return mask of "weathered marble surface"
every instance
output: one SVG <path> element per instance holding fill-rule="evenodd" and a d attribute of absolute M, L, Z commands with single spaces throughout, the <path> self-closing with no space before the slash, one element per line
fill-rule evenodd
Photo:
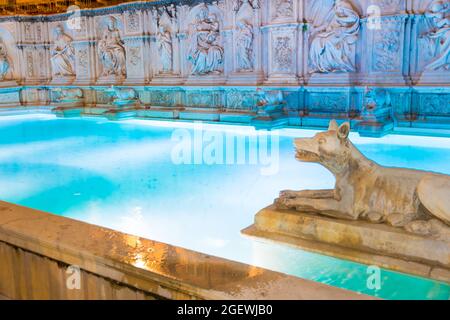
<path fill-rule="evenodd" d="M 0 201 L 0 294 L 12 298 L 49 299 L 112 299 L 142 299 L 154 297 L 161 297 L 171 299 L 245 299 L 249 300 L 268 299 L 370 299 L 370 297 L 318 283 L 219 258 L 162 243 L 133 236 L 59 216 L 38 211 Z M 82 272 L 83 282 L 83 290 L 66 290 L 64 277 L 68 265 L 78 265 Z M 108 282 L 113 280 L 116 293 L 111 295 Z M 32 277 L 32 289 L 23 280 Z M 28 260 L 34 267 L 30 269 L 23 264 Z M 52 278 L 48 279 L 49 275 L 60 275 L 62 279 Z"/>
<path fill-rule="evenodd" d="M 170 89 L 178 88 L 182 91 L 190 91 L 193 86 L 216 86 L 214 90 L 203 90 L 201 95 L 171 104 L 177 97 L 171 97 L 162 102 L 172 107 L 194 108 L 201 105 L 215 111 L 207 117 L 213 119 L 228 119 L 218 114 L 225 111 L 251 114 L 257 106 L 250 96 L 255 95 L 257 88 L 282 90 L 287 105 L 284 109 L 285 124 L 321 127 L 329 118 L 350 119 L 361 125 L 354 127 L 365 135 L 381 135 L 395 127 L 433 128 L 450 129 L 449 3 L 443 0 L 297 0 L 238 0 L 200 1 L 176 0 L 163 3 L 139 2 L 66 14 L 29 17 L 0 17 L 0 87 L 17 88 L 22 98 L 13 101 L 10 93 L 0 90 L 0 106 L 41 104 L 50 101 L 46 84 L 76 86 L 85 91 L 85 105 L 102 104 L 102 86 L 121 85 L 134 87 L 161 86 L 162 96 L 173 93 Z M 370 102 L 371 112 L 366 112 L 369 105 L 365 93 L 382 87 L 390 97 L 389 104 L 378 94 Z M 149 106 L 148 93 L 139 94 L 141 105 Z M 204 117 L 191 111 L 186 111 L 193 120 Z M 278 119 L 270 119 L 274 124 L 279 125 Z"/>

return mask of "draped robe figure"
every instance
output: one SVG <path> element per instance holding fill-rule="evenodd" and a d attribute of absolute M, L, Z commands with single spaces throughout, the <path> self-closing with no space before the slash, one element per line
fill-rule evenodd
<path fill-rule="evenodd" d="M 421 38 L 426 41 L 426 47 L 430 48 L 430 53 L 434 58 L 425 68 L 426 71 L 433 71 L 441 69 L 450 70 L 450 3 L 440 0 L 436 0 L 431 3 L 425 17 L 431 20 L 431 30 Z"/>
<path fill-rule="evenodd" d="M 7 76 L 8 72 L 9 72 L 11 67 L 11 63 L 7 53 L 7 50 L 5 45 L 2 39 L 0 37 L 0 80 L 4 80 Z"/>
<path fill-rule="evenodd" d="M 120 33 L 116 26 L 116 21 L 114 17 L 109 17 L 108 24 L 106 29 L 100 41 L 98 47 L 98 54 L 101 62 L 103 66 L 102 76 L 104 77 L 113 76 L 126 77 L 126 60 L 125 49 L 122 41 L 120 35 Z"/>
<path fill-rule="evenodd" d="M 173 55 L 172 38 L 170 32 L 166 31 L 162 26 L 157 36 L 158 46 L 160 61 L 162 65 L 162 73 L 168 73 L 172 72 L 173 68 L 173 63 L 172 59 Z"/>
<path fill-rule="evenodd" d="M 72 38 L 64 33 L 62 26 L 57 26 L 54 31 L 55 33 L 54 46 L 52 50 L 50 59 L 52 68 L 52 72 L 53 76 L 57 77 L 74 76 L 74 53 L 75 55 L 74 49 L 72 45 Z"/>
<path fill-rule="evenodd" d="M 252 58 L 253 36 L 252 27 L 244 22 L 237 22 L 238 30 L 237 45 L 237 56 L 238 68 L 241 70 L 253 70 L 253 65 Z"/>
<path fill-rule="evenodd" d="M 191 38 L 191 46 L 189 52 L 188 59 L 192 64 L 192 68 L 191 73 L 195 75 L 200 75 L 212 73 L 221 73 L 220 69 L 223 63 L 223 59 L 224 51 L 218 42 L 220 36 L 219 27 L 219 23 L 214 15 L 210 16 L 207 7 L 200 10 L 195 23 Z"/>
<path fill-rule="evenodd" d="M 334 15 L 329 24 L 324 28 L 319 28 L 319 32 L 315 34 L 312 38 L 309 55 L 309 59 L 311 67 L 310 73 L 318 72 L 322 73 L 337 72 L 352 72 L 356 71 L 354 60 L 355 44 L 357 40 L 360 27 L 360 19 L 358 14 L 347 1 L 341 0 L 336 3 L 333 9 Z"/>

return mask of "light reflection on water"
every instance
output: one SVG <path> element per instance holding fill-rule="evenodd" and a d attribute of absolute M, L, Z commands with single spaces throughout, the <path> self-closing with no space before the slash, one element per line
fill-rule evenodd
<path fill-rule="evenodd" d="M 391 299 L 449 299 L 450 285 L 383 270 L 381 290 L 375 291 L 366 287 L 366 266 L 280 245 L 258 242 L 242 236 L 240 230 L 250 225 L 256 212 L 267 205 L 284 189 L 313 189 L 332 188 L 334 183 L 332 175 L 320 165 L 300 163 L 295 160 L 292 144 L 292 136 L 308 136 L 315 132 L 306 130 L 280 130 L 279 171 L 274 175 L 266 176 L 261 174 L 261 165 L 174 165 L 171 160 L 173 124 L 132 121 L 118 123 L 88 119 L 55 119 L 51 117 L 22 117 L 4 118 L 0 120 L 0 198 L 9 201 L 179 246 L 291 274 L 336 286 Z M 450 174 L 450 138 L 391 136 L 380 139 L 364 139 L 353 134 L 352 138 L 365 155 L 383 165 L 432 170 Z M 209 130 L 234 131 L 238 127 L 240 134 L 253 135 L 252 129 L 232 126 L 203 126 Z M 192 130 L 192 124 L 182 124 L 183 129 Z M 137 257 L 137 263 L 144 263 Z"/>

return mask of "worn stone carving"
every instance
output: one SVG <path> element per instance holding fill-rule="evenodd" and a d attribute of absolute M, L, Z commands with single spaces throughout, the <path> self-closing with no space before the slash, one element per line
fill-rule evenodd
<path fill-rule="evenodd" d="M 139 47 L 130 47 L 129 50 L 129 61 L 132 66 L 139 66 L 141 61 L 141 48 Z"/>
<path fill-rule="evenodd" d="M 33 56 L 32 52 L 27 52 L 26 55 L 26 73 L 28 77 L 33 77 L 34 75 L 34 71 Z"/>
<path fill-rule="evenodd" d="M 75 102 L 81 100 L 83 97 L 83 91 L 79 88 L 56 88 L 52 90 L 52 91 L 58 94 L 58 96 L 56 100 L 60 102 Z"/>
<path fill-rule="evenodd" d="M 98 53 L 103 69 L 101 73 L 101 77 L 108 77 L 113 76 L 122 77 L 126 77 L 126 56 L 124 44 L 121 38 L 117 25 L 117 20 L 112 16 L 110 16 L 105 19 L 106 25 L 105 29 L 103 32 L 101 39 L 98 44 Z"/>
<path fill-rule="evenodd" d="M 387 27 L 384 23 L 383 29 L 376 32 L 374 39 L 374 54 L 373 69 L 376 71 L 388 71 L 397 70 L 400 64 L 400 60 L 399 51 L 401 46 L 400 41 L 400 31 L 398 30 L 400 26 L 396 24 Z"/>
<path fill-rule="evenodd" d="M 72 38 L 64 32 L 64 29 L 62 25 L 57 25 L 54 30 L 55 37 L 54 40 L 54 45 L 52 49 L 51 56 L 52 75 L 55 77 L 70 77 L 75 75 L 74 60 L 75 62 L 75 53 L 74 49 L 72 45 Z"/>
<path fill-rule="evenodd" d="M 362 125 L 367 125 L 370 123 L 380 123 L 378 124 L 388 123 L 391 117 L 391 110 L 392 106 L 391 97 L 389 91 L 383 88 L 375 88 L 366 88 L 363 101 L 363 108 L 361 113 L 361 117 L 363 121 Z"/>
<path fill-rule="evenodd" d="M 10 72 L 11 68 L 11 61 L 8 55 L 7 49 L 5 44 L 1 38 L 0 39 L 0 81 L 5 80 Z"/>
<path fill-rule="evenodd" d="M 137 12 L 138 11 L 133 10 L 132 11 L 128 11 L 126 12 L 127 20 L 127 29 L 131 32 L 135 32 L 139 31 L 140 25 L 139 16 Z"/>
<path fill-rule="evenodd" d="M 32 41 L 33 39 L 32 24 L 27 22 L 25 23 L 24 24 L 24 32 L 25 40 Z"/>
<path fill-rule="evenodd" d="M 418 100 L 419 108 L 419 112 L 421 115 L 432 114 L 438 116 L 446 116 L 446 117 L 450 116 L 450 95 L 445 93 L 441 94 L 423 94 L 419 96 L 419 102 Z"/>
<path fill-rule="evenodd" d="M 275 44 L 273 48 L 274 52 L 274 62 L 275 70 L 279 72 L 290 72 L 293 64 L 293 50 L 290 36 L 278 36 L 275 40 Z"/>
<path fill-rule="evenodd" d="M 233 90 L 234 89 L 227 91 L 226 98 L 226 105 L 227 109 L 236 110 L 247 110 L 252 111 L 256 108 L 255 93 L 251 91 Z"/>
<path fill-rule="evenodd" d="M 78 59 L 77 64 L 80 67 L 85 71 L 87 70 L 88 66 L 88 56 L 87 49 L 80 49 L 77 54 Z"/>
<path fill-rule="evenodd" d="M 238 12 L 243 5 L 247 3 L 254 9 L 258 9 L 261 7 L 260 2 L 260 0 L 233 0 L 233 10 L 237 12 Z"/>
<path fill-rule="evenodd" d="M 425 16 L 429 25 L 429 31 L 420 37 L 424 42 L 424 47 L 429 49 L 429 53 L 432 58 L 431 62 L 424 67 L 425 71 L 445 70 L 449 70 L 450 68 L 450 2 L 443 0 L 433 0 L 430 4 L 426 13 Z"/>
<path fill-rule="evenodd" d="M 162 73 L 171 73 L 173 70 L 173 54 L 172 37 L 170 31 L 161 26 L 157 35 L 158 50 L 162 69 Z"/>
<path fill-rule="evenodd" d="M 195 22 L 191 25 L 190 36 L 191 45 L 190 48 L 188 58 L 192 65 L 191 73 L 194 75 L 217 74 L 222 72 L 222 67 L 224 59 L 224 50 L 220 43 L 220 27 L 218 19 L 215 14 L 210 14 L 208 7 L 206 6 L 201 7 L 196 17 Z"/>
<path fill-rule="evenodd" d="M 138 102 L 138 98 L 137 93 L 133 88 L 120 88 L 113 86 L 105 90 L 105 94 L 106 93 L 112 96 L 113 100 L 113 104 L 117 106 L 124 106 L 136 104 Z"/>
<path fill-rule="evenodd" d="M 345 112 L 348 108 L 348 94 L 339 92 L 331 92 L 333 93 L 325 92 L 310 92 L 309 95 L 309 102 L 308 111 L 317 112 L 323 112 L 334 113 Z"/>
<path fill-rule="evenodd" d="M 300 211 L 320 214 L 339 219 L 360 220 L 367 220 L 374 223 L 386 223 L 396 227 L 402 227 L 409 232 L 427 236 L 450 240 L 450 184 L 450 176 L 441 174 L 409 169 L 383 167 L 368 159 L 358 151 L 348 138 L 350 127 L 349 123 L 345 123 L 338 127 L 334 120 L 330 122 L 329 130 L 318 134 L 312 138 L 295 139 L 296 157 L 299 161 L 310 162 L 317 162 L 329 169 L 336 177 L 335 189 L 323 190 L 282 191 L 275 203 L 279 209 L 294 209 Z"/>
<path fill-rule="evenodd" d="M 294 12 L 294 7 L 293 0 L 276 0 L 275 7 L 275 18 L 286 17 L 292 17 Z"/>
<path fill-rule="evenodd" d="M 244 21 L 237 21 L 237 32 L 238 32 L 236 41 L 237 55 L 237 61 L 238 69 L 242 71 L 251 71 L 253 68 L 253 37 L 254 39 L 253 33 L 252 26 Z"/>
<path fill-rule="evenodd" d="M 355 61 L 355 45 L 358 38 L 360 27 L 360 18 L 358 14 L 349 2 L 345 0 L 335 2 L 333 12 L 330 19 L 323 25 L 311 30 L 310 38 L 311 40 L 309 55 L 310 73 L 349 72 L 356 72 Z"/>

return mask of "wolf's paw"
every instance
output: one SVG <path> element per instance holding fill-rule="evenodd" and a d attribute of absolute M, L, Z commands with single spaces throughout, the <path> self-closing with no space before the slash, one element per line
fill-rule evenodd
<path fill-rule="evenodd" d="M 428 236 L 432 235 L 432 225 L 429 221 L 421 220 L 417 220 L 409 223 L 404 227 L 406 231 L 416 234 L 424 236 Z"/>
<path fill-rule="evenodd" d="M 403 227 L 409 223 L 410 223 L 412 219 L 412 215 L 403 214 L 397 213 L 392 214 L 388 215 L 386 219 L 388 224 L 394 227 Z"/>
<path fill-rule="evenodd" d="M 381 213 L 375 212 L 371 212 L 367 215 L 367 219 L 372 223 L 380 223 L 384 222 L 384 217 Z"/>
<path fill-rule="evenodd" d="M 280 192 L 279 197 L 282 198 L 293 198 L 297 197 L 298 193 L 298 191 L 288 190 L 284 190 Z"/>
<path fill-rule="evenodd" d="M 295 208 L 295 205 L 293 205 L 291 199 L 282 197 L 275 199 L 274 204 L 278 209 L 290 209 Z"/>

